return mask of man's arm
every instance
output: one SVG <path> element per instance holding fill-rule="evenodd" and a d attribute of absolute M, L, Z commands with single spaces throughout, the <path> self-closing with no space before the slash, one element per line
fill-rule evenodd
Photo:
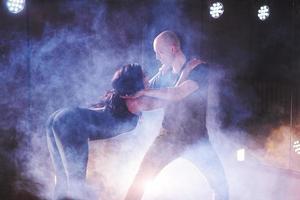
<path fill-rule="evenodd" d="M 170 101 L 178 101 L 188 96 L 199 88 L 198 84 L 194 81 L 190 80 L 185 80 L 187 81 L 184 81 L 179 85 L 175 87 L 164 88 L 158 89 L 147 89 L 140 92 L 138 92 L 140 96 L 144 95 L 146 96 L 153 97 Z"/>
<path fill-rule="evenodd" d="M 128 108 L 129 111 L 133 113 L 139 113 L 139 112 L 152 110 L 162 108 L 168 104 L 168 101 L 151 97 L 143 96 L 141 96 L 143 97 L 126 99 L 126 104 Z"/>

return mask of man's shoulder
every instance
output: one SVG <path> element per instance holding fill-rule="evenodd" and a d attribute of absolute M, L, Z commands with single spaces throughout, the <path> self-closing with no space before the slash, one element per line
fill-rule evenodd
<path fill-rule="evenodd" d="M 200 63 L 202 64 L 197 65 L 190 73 L 188 77 L 188 79 L 194 81 L 199 84 L 204 85 L 202 84 L 208 81 L 209 71 L 209 65 L 205 63 Z"/>
<path fill-rule="evenodd" d="M 201 63 L 199 64 L 195 67 L 193 69 L 190 74 L 194 74 L 203 73 L 201 74 L 206 73 L 204 74 L 208 73 L 209 69 L 209 64 L 205 63 Z"/>

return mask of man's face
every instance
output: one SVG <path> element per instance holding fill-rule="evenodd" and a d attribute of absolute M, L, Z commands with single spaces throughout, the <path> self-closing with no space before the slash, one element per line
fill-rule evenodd
<path fill-rule="evenodd" d="M 172 66 L 174 60 L 175 54 L 174 56 L 173 48 L 169 45 L 165 44 L 162 40 L 156 39 L 153 44 L 154 51 L 156 55 L 156 59 L 160 61 L 162 65 Z"/>

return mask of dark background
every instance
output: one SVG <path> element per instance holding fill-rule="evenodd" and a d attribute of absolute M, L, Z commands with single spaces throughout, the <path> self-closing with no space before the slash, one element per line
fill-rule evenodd
<path fill-rule="evenodd" d="M 96 101 L 110 87 L 109 80 L 117 66 L 130 62 L 138 62 L 143 65 L 149 76 L 153 75 L 159 66 L 152 49 L 152 41 L 159 32 L 170 29 L 178 33 L 183 41 L 183 48 L 188 55 L 198 55 L 203 59 L 211 63 L 216 72 L 223 72 L 223 77 L 220 83 L 220 105 L 218 117 L 224 130 L 240 129 L 253 136 L 259 136 L 263 145 L 272 128 L 284 124 L 291 125 L 297 132 L 300 122 L 300 86 L 299 81 L 300 73 L 299 60 L 300 6 L 296 0 L 250 1 L 222 0 L 226 10 L 220 19 L 211 18 L 208 11 L 211 1 L 177 1 L 149 0 L 143 1 L 125 0 L 89 1 L 29 0 L 23 12 L 15 15 L 8 12 L 3 1 L 0 7 L 0 55 L 1 83 L 0 114 L 1 123 L 0 150 L 1 195 L 9 199 L 19 199 L 18 195 L 27 195 L 32 198 L 41 185 L 22 173 L 27 159 L 31 159 L 31 153 L 20 156 L 20 152 L 33 152 L 46 145 L 43 133 L 45 123 L 50 113 L 61 107 L 73 105 L 87 105 Z M 265 21 L 260 21 L 257 16 L 257 10 L 264 2 L 271 8 L 271 16 Z M 30 145 L 37 140 L 42 141 L 38 146 Z"/>

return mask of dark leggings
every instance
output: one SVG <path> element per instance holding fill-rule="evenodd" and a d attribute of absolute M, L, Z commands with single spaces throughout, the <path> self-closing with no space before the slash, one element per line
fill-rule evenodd
<path fill-rule="evenodd" d="M 56 182 L 54 194 L 54 199 L 60 199 L 71 194 L 70 193 L 74 194 L 83 190 L 85 183 L 88 155 L 88 142 L 91 138 L 104 139 L 113 137 L 121 133 L 111 130 L 113 129 L 111 125 L 113 120 L 109 114 L 101 111 L 96 111 L 80 108 L 66 108 L 57 111 L 50 116 L 47 125 L 47 139 L 48 147 L 55 170 L 56 176 Z M 75 197 L 71 199 L 76 199 Z"/>
<path fill-rule="evenodd" d="M 71 189 L 74 190 L 77 188 L 81 187 L 84 182 L 86 174 L 87 161 L 88 157 L 88 136 L 85 131 L 81 131 L 82 127 L 82 123 L 80 119 L 78 114 L 78 110 L 74 109 L 61 109 L 52 114 L 49 119 L 47 125 L 47 139 L 48 147 L 53 164 L 55 169 L 56 177 L 56 182 L 54 194 L 54 199 L 59 199 L 67 196 Z"/>

